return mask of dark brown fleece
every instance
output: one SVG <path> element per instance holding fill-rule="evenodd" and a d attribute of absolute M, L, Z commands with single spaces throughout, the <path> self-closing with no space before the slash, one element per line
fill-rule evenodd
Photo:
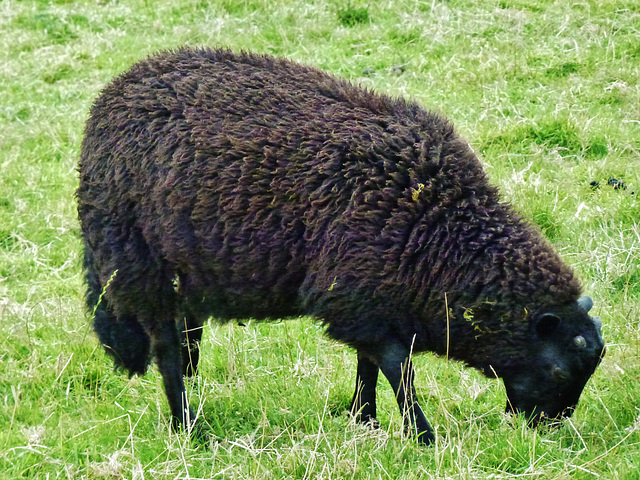
<path fill-rule="evenodd" d="M 501 374 L 525 366 L 530 317 L 543 308 L 571 303 L 581 294 L 578 281 L 535 227 L 525 224 L 489 183 L 477 157 L 447 121 L 413 103 L 374 93 L 309 67 L 270 57 L 219 50 L 187 48 L 158 54 L 139 63 L 108 85 L 93 106 L 82 147 L 78 201 L 84 241 L 90 307 L 94 306 L 102 288 L 117 270 L 103 299 L 118 318 L 130 320 L 137 314 L 148 331 L 155 321 L 172 321 L 182 307 L 202 318 L 272 318 L 309 314 L 323 320 L 331 337 L 366 351 L 394 336 L 417 351 L 447 352 L 446 338 L 450 338 L 449 355 L 488 372 L 490 365 Z M 122 360 L 131 371 L 144 371 L 143 359 Z"/>

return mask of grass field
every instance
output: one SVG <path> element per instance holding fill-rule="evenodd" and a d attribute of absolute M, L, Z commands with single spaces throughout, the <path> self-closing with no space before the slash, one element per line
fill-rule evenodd
<path fill-rule="evenodd" d="M 335 478 L 517 478 L 640 479 L 640 46 L 640 3 L 636 0 L 586 0 L 571 2 L 543 0 L 366 0 L 341 1 L 249 0 L 65 1 L 0 1 L 0 478 L 178 479 L 187 478 Z M 131 380 L 113 370 L 93 334 L 84 308 L 79 235 L 74 198 L 79 147 L 90 104 L 108 80 L 149 53 L 186 44 L 224 46 L 274 54 L 316 66 L 381 92 L 409 97 L 451 118 L 481 157 L 492 180 L 528 219 L 537 223 L 581 278 L 603 319 L 607 356 L 586 388 L 575 415 L 556 430 L 531 430 L 504 415 L 504 386 L 460 365 L 427 355 L 415 358 L 418 395 L 439 437 L 434 448 L 424 448 L 401 435 L 402 425 L 390 387 L 380 378 L 380 429 L 375 431 L 353 424 L 346 414 L 355 378 L 355 354 L 323 336 L 321 327 L 309 320 L 205 328 L 201 377 L 189 387 L 192 401 L 211 425 L 215 437 L 207 448 L 190 443 L 184 434 L 171 433 L 161 379 L 155 370 Z M 608 183 L 611 177 L 624 182 L 626 189 Z"/>

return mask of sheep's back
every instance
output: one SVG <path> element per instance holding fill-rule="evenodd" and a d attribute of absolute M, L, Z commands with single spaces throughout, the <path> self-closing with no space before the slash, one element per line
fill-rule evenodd
<path fill-rule="evenodd" d="M 80 167 L 81 186 L 78 192 L 84 224 L 94 222 L 98 228 L 83 228 L 91 243 L 101 243 L 100 236 L 119 228 L 119 241 L 145 245 L 171 277 L 179 277 L 183 296 L 209 299 L 218 316 L 285 316 L 310 311 L 326 317 L 330 313 L 319 307 L 327 297 L 333 314 L 359 316 L 358 309 L 370 309 L 369 297 L 382 286 L 396 288 L 400 274 L 412 270 L 406 248 L 430 231 L 444 225 L 457 203 L 470 201 L 484 205 L 497 203 L 496 190 L 489 186 L 479 161 L 446 121 L 412 103 L 367 91 L 314 69 L 283 60 L 219 50 L 182 50 L 164 53 L 141 62 L 107 86 L 93 108 L 87 126 Z M 350 292 L 342 310 L 333 298 L 346 291 Z M 144 249 L 139 246 L 128 257 L 133 262 Z M 301 307 L 300 292 L 314 308 Z M 432 244 L 437 257 L 440 244 Z"/>

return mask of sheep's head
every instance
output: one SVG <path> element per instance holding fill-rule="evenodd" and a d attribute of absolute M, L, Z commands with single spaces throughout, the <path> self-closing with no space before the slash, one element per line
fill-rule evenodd
<path fill-rule="evenodd" d="M 524 413 L 532 426 L 537 425 L 541 420 L 556 419 L 569 416 L 573 413 L 585 384 L 593 373 L 603 357 L 605 350 L 601 332 L 601 317 L 590 317 L 588 313 L 593 305 L 591 298 L 585 296 L 568 305 L 542 312 L 533 317 L 530 324 L 530 341 L 526 347 L 528 350 L 523 357 L 527 363 L 515 371 L 503 376 L 508 398 L 507 412 Z"/>

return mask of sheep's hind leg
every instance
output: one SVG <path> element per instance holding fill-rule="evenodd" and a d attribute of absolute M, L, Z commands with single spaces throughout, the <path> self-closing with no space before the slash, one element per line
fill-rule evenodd
<path fill-rule="evenodd" d="M 378 356 L 379 360 L 378 365 L 392 387 L 405 422 L 410 431 L 417 436 L 419 442 L 428 445 L 435 441 L 435 436 L 418 403 L 414 383 L 414 372 L 410 357 L 410 350 L 398 343 L 390 345 L 383 350 L 382 354 Z"/>
<path fill-rule="evenodd" d="M 183 371 L 181 347 L 179 333 L 174 322 L 159 321 L 148 330 L 151 340 L 151 347 L 159 370 L 162 376 L 165 390 L 172 416 L 172 426 L 177 429 L 182 426 L 190 429 L 194 424 L 195 416 L 193 410 L 189 407 L 183 377 Z"/>
<path fill-rule="evenodd" d="M 374 426 L 378 426 L 376 419 L 376 389 L 379 367 L 369 360 L 365 355 L 358 353 L 358 362 L 356 380 L 356 387 L 350 409 L 351 413 L 362 423 L 370 423 Z"/>

